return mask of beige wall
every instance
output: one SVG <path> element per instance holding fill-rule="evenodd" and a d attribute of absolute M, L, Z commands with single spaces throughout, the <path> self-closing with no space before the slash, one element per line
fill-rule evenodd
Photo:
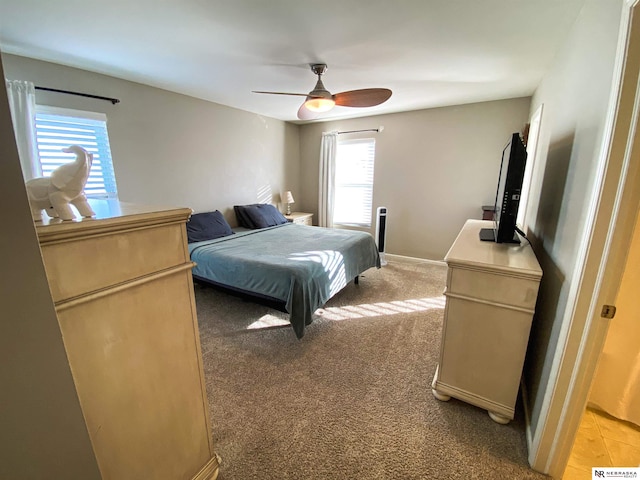
<path fill-rule="evenodd" d="M 37 91 L 36 103 L 62 107 L 102 112 L 107 115 L 110 141 L 120 200 L 135 203 L 190 207 L 197 212 L 220 209 L 234 226 L 235 218 L 231 209 L 234 204 L 255 203 L 267 190 L 275 194 L 273 201 L 278 203 L 280 190 L 292 190 L 295 199 L 298 192 L 299 164 L 298 126 L 236 109 L 151 87 L 65 66 L 4 54 L 5 76 L 9 79 L 29 80 L 40 86 L 83 92 L 121 99 L 118 104 L 75 96 Z"/>
<path fill-rule="evenodd" d="M 601 157 L 619 28 L 622 1 L 587 0 L 567 40 L 534 95 L 531 106 L 532 114 L 540 104 L 544 104 L 537 155 L 535 160 L 530 200 L 526 215 L 530 237 L 544 273 L 541 285 L 525 368 L 525 378 L 528 394 L 528 407 L 531 417 L 531 435 L 538 434 L 541 409 L 554 384 L 551 372 L 553 359 L 557 352 L 559 336 L 571 317 L 572 300 L 568 296 L 581 279 L 574 269 L 580 260 L 579 246 L 586 233 L 585 229 L 589 206 L 594 194 L 593 189 L 598 174 L 597 165 Z"/>
<path fill-rule="evenodd" d="M 530 98 L 512 99 L 368 117 L 364 118 L 303 125 L 300 129 L 301 173 L 301 202 L 296 198 L 295 210 L 301 209 L 317 214 L 319 155 L 322 131 L 343 131 L 384 127 L 382 133 L 350 134 L 338 138 L 372 137 L 376 139 L 376 147 L 373 216 L 378 206 L 387 206 L 387 253 L 437 260 L 441 261 L 467 218 L 482 218 L 481 205 L 494 204 L 502 151 L 512 132 L 521 131 L 528 118 Z M 375 234 L 375 217 L 370 232 Z"/>
<path fill-rule="evenodd" d="M 73 382 L 48 285 L 24 186 L 7 101 L 6 92 L 3 88 L 0 95 L 0 204 L 4 205 L 2 231 L 0 235 L 0 309 L 2 316 L 0 323 L 0 406 L 2 421 L 0 432 L 0 478 L 92 480 L 100 477 Z M 0 79 L 3 72 L 0 64 Z"/>
<path fill-rule="evenodd" d="M 291 190 L 296 201 L 292 209 L 317 214 L 319 141 L 322 131 L 385 127 L 381 134 L 376 134 L 376 157 L 374 195 L 374 209 L 382 204 L 389 209 L 387 245 L 389 253 L 441 260 L 466 219 L 481 217 L 481 205 L 493 203 L 502 148 L 512 132 L 521 130 L 527 118 L 530 99 L 522 98 L 299 126 L 163 90 L 98 74 L 27 58 L 3 54 L 6 78 L 32 81 L 37 85 L 78 91 L 119 98 L 119 104 L 67 95 L 37 91 L 37 103 L 106 113 L 120 199 L 128 202 L 190 207 L 197 211 L 221 209 L 231 224 L 236 224 L 231 207 L 236 204 L 257 202 L 264 191 L 273 193 L 273 202 L 278 202 L 280 190 Z"/>

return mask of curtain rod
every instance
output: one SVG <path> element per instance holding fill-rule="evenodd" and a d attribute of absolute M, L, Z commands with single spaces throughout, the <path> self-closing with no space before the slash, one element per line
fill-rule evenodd
<path fill-rule="evenodd" d="M 35 86 L 35 90 L 40 90 L 52 92 L 59 93 L 74 95 L 91 98 L 108 101 L 115 105 L 121 101 L 119 99 L 89 94 L 71 91 L 64 90 L 45 87 Z"/>
<path fill-rule="evenodd" d="M 373 129 L 354 130 L 348 131 L 338 131 L 337 134 L 347 134 L 351 133 L 370 132 L 382 132 L 384 128 L 385 127 L 381 126 L 379 128 Z"/>

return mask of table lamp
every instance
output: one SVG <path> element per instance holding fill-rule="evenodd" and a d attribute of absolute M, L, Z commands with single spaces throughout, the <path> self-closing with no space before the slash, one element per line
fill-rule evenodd
<path fill-rule="evenodd" d="M 284 201 L 287 205 L 287 215 L 291 215 L 291 210 L 290 205 L 295 202 L 292 194 L 291 191 L 284 191 L 282 195 L 283 203 Z"/>

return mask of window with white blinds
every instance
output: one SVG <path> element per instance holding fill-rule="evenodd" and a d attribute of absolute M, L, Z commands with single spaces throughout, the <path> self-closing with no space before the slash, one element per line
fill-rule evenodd
<path fill-rule="evenodd" d="M 375 139 L 365 139 L 338 141 L 336 152 L 334 214 L 333 220 L 335 224 L 371 227 L 375 149 Z"/>
<path fill-rule="evenodd" d="M 89 112 L 37 105 L 36 111 L 36 124 L 37 146 L 43 176 L 50 176 L 53 170 L 62 164 L 75 160 L 75 154 L 62 152 L 62 149 L 74 145 L 78 145 L 93 155 L 93 160 L 88 181 L 85 186 L 85 196 L 93 198 L 117 198 L 117 190 L 107 130 L 106 115 L 99 113 Z"/>

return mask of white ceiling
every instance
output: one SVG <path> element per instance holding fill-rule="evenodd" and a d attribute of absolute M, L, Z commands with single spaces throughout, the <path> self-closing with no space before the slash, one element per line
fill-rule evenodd
<path fill-rule="evenodd" d="M 328 69 L 322 80 L 332 93 L 361 88 L 384 87 L 393 90 L 392 98 L 380 106 L 362 109 L 337 107 L 322 118 L 347 118 L 531 95 L 578 15 L 584 0 L 110 0 L 0 0 L 0 49 L 4 52 L 54 62 L 166 89 L 286 121 L 294 121 L 303 97 L 254 94 L 252 90 L 307 93 L 314 87 L 316 78 L 309 68 L 308 63 L 328 63 Z"/>

